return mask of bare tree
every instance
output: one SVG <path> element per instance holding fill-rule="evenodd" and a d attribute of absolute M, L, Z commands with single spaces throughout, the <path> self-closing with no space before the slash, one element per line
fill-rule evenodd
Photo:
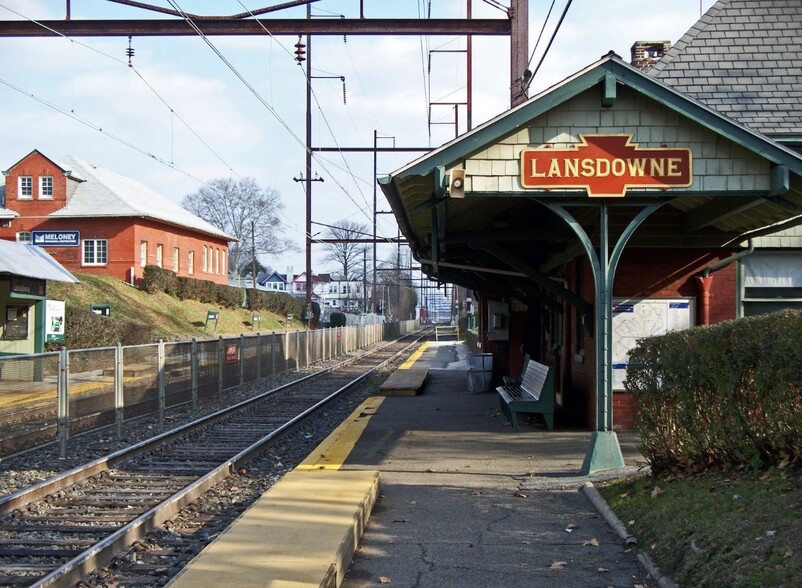
<path fill-rule="evenodd" d="M 180 204 L 187 210 L 225 232 L 239 239 L 239 243 L 231 243 L 229 258 L 229 274 L 235 273 L 246 263 L 253 262 L 258 255 L 275 255 L 290 251 L 298 251 L 297 245 L 282 236 L 283 228 L 279 213 L 283 208 L 280 193 L 271 187 L 261 188 L 253 178 L 243 178 L 238 181 L 231 178 L 217 178 L 206 183 L 195 193 L 186 195 Z"/>
<path fill-rule="evenodd" d="M 367 226 L 348 220 L 341 220 L 334 226 L 327 227 L 325 234 L 327 239 L 337 240 L 339 242 L 326 244 L 327 254 L 322 261 L 336 264 L 341 273 L 342 280 L 353 281 L 363 278 L 363 262 L 367 254 L 368 246 L 364 243 L 353 242 L 357 239 L 363 239 L 370 234 Z"/>

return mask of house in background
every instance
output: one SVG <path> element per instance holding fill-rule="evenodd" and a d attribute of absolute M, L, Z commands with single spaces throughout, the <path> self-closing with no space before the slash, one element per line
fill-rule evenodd
<path fill-rule="evenodd" d="M 6 189 L 0 195 L 0 239 L 29 243 L 43 247 L 69 271 L 108 275 L 133 284 L 143 279 L 145 265 L 155 265 L 174 272 L 179 276 L 212 281 L 219 284 L 227 284 L 228 243 L 237 240 L 133 179 L 70 156 L 55 161 L 35 150 L 4 171 Z"/>
<path fill-rule="evenodd" d="M 262 273 L 257 276 L 257 284 L 266 290 L 280 292 L 291 292 L 291 284 L 295 276 L 293 274 L 292 268 L 289 267 L 286 274 L 281 274 L 274 270 L 268 273 Z"/>

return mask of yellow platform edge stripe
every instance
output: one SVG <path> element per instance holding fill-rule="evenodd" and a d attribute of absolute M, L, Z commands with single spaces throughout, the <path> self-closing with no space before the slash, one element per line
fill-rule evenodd
<path fill-rule="evenodd" d="M 333 432 L 310 453 L 308 457 L 294 469 L 301 471 L 322 470 L 339 470 L 350 453 L 372 417 L 384 401 L 384 397 L 372 396 L 361 403 L 342 424 L 337 427 Z"/>
<path fill-rule="evenodd" d="M 398 369 L 409 369 L 415 362 L 424 352 L 429 346 L 430 342 L 427 341 L 422 344 L 404 363 L 400 365 Z"/>

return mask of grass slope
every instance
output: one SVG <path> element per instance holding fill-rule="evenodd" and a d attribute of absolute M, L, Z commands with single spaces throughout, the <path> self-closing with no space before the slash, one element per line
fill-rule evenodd
<path fill-rule="evenodd" d="M 228 309 L 192 300 L 180 300 L 163 293 L 151 295 L 114 278 L 90 274 L 75 274 L 81 283 L 48 282 L 48 299 L 65 300 L 68 306 L 79 306 L 88 307 L 92 304 L 110 304 L 112 315 L 154 325 L 157 339 L 177 340 L 246 334 L 258 331 L 265 333 L 285 329 L 284 318 L 265 311 L 260 311 L 261 319 L 259 327 L 252 329 L 252 312 L 247 309 Z M 205 324 L 208 309 L 220 311 L 217 329 L 211 323 L 207 331 Z M 294 329 L 298 327 L 297 323 L 289 326 Z"/>
<path fill-rule="evenodd" d="M 663 573 L 682 586 L 737 587 L 802 586 L 802 478 L 802 472 L 788 467 L 765 472 L 725 473 L 707 473 L 698 476 L 648 477 L 614 483 L 599 489 L 613 510 L 638 540 L 641 549 L 650 556 Z"/>

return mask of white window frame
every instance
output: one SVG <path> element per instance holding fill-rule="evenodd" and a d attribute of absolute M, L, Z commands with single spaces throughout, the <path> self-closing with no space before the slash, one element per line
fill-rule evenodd
<path fill-rule="evenodd" d="M 28 244 L 32 243 L 32 236 L 31 231 L 20 231 L 16 233 L 16 241 L 19 243 Z"/>
<path fill-rule="evenodd" d="M 18 181 L 18 192 L 17 196 L 18 200 L 33 200 L 33 176 L 19 176 Z"/>
<path fill-rule="evenodd" d="M 207 274 L 208 270 L 208 249 L 206 245 L 204 245 L 202 251 L 202 272 Z"/>
<path fill-rule="evenodd" d="M 173 250 L 173 271 L 177 274 L 179 271 L 179 269 L 180 251 L 178 247 L 174 247 Z"/>
<path fill-rule="evenodd" d="M 82 250 L 81 254 L 82 266 L 104 266 L 108 265 L 108 239 L 84 239 L 82 242 Z M 91 243 L 92 245 L 92 259 L 87 262 L 87 246 Z"/>
<path fill-rule="evenodd" d="M 157 244 L 156 247 L 156 258 L 155 262 L 157 267 L 162 268 L 163 266 L 163 245 L 161 244 Z"/>
<path fill-rule="evenodd" d="M 140 242 L 140 267 L 144 267 L 147 265 L 148 251 L 148 243 L 145 239 Z"/>
<path fill-rule="evenodd" d="M 190 276 L 194 274 L 194 251 L 190 250 L 188 253 L 187 268 L 187 272 Z"/>
<path fill-rule="evenodd" d="M 54 197 L 54 187 L 53 176 L 39 176 L 39 199 L 52 200 Z"/>

